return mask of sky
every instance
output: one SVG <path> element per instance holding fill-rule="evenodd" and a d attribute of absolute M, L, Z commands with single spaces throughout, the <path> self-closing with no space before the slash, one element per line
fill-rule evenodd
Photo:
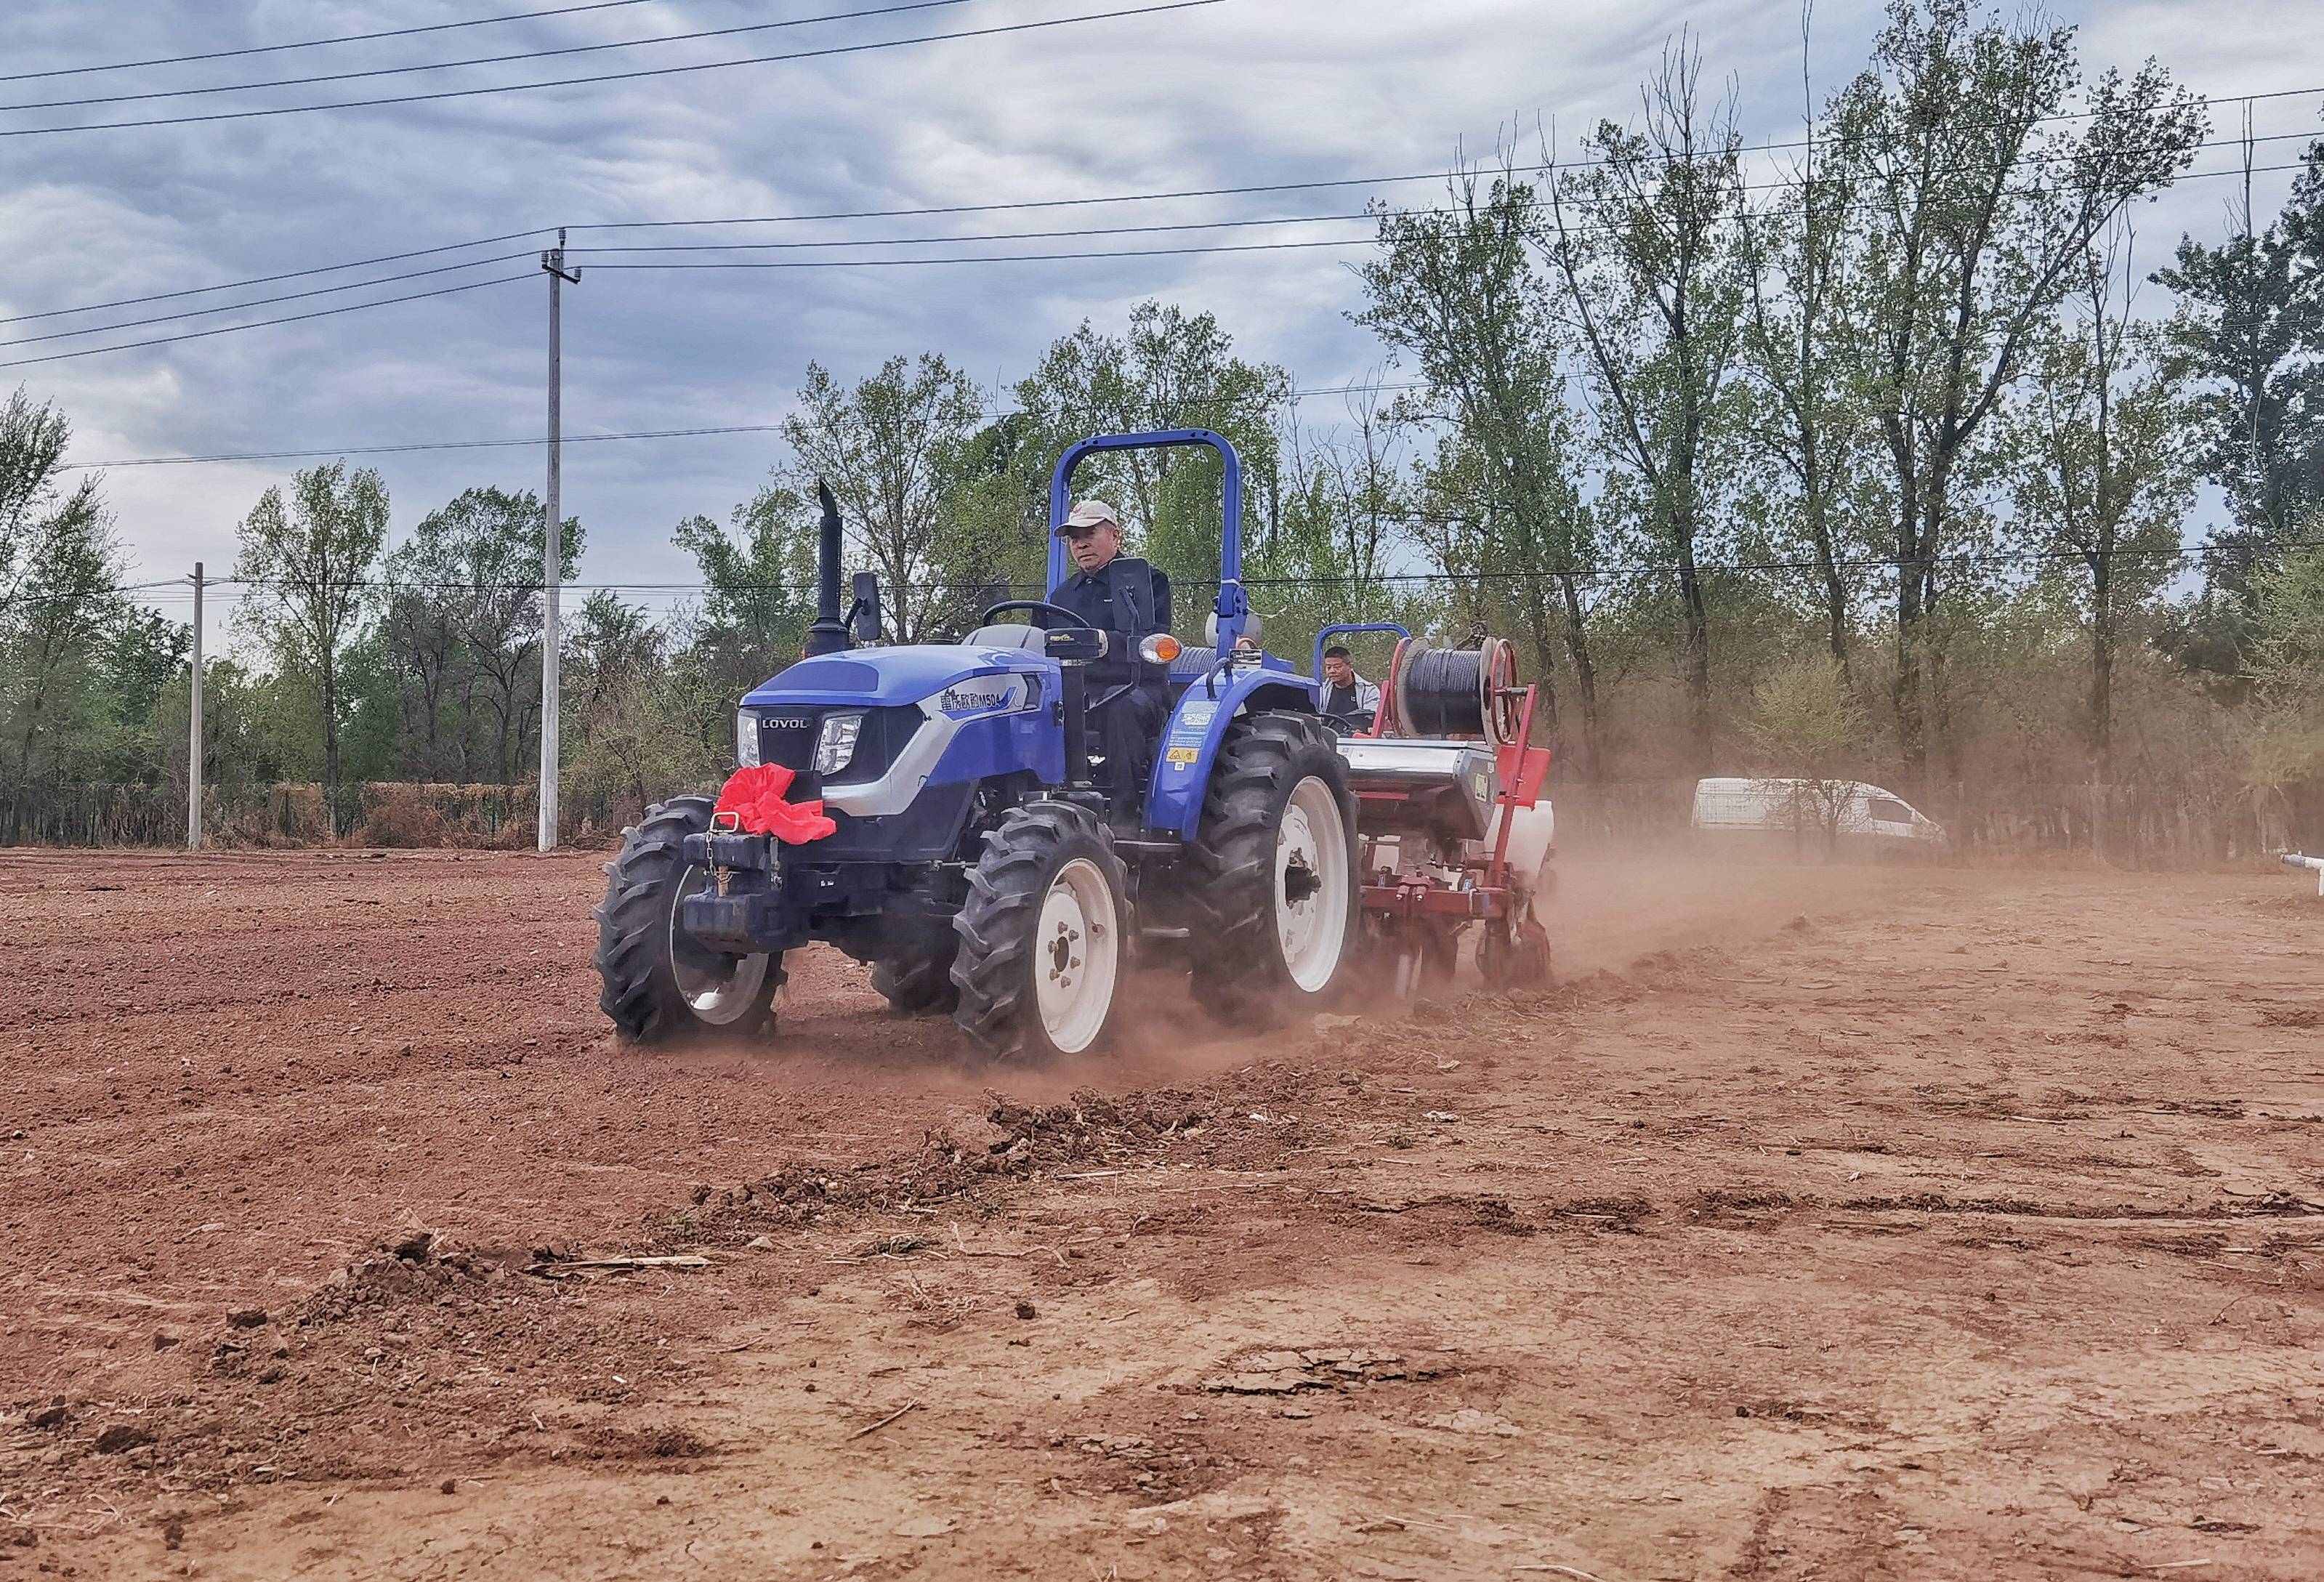
<path fill-rule="evenodd" d="M 564 507 L 586 530 L 582 584 L 676 584 L 695 575 L 670 529 L 749 499 L 778 453 L 771 434 L 587 442 L 586 435 L 773 424 L 788 411 L 809 360 L 853 381 L 893 355 L 938 350 L 1003 396 L 1051 341 L 1086 320 L 1115 333 L 1148 296 L 1216 313 L 1244 356 L 1283 363 L 1305 391 L 1387 376 L 1384 348 L 1350 320 L 1361 244 L 1192 254 L 1166 247 L 1365 239 L 1361 220 L 994 241 L 1009 233 L 1359 215 L 1369 198 L 1425 204 L 1442 184 L 1379 179 L 1435 171 L 1517 133 L 1528 150 L 1635 109 L 1638 82 L 1683 29 L 1735 96 L 1747 143 L 1799 135 L 1803 64 L 1798 0 L 943 0 L 894 11 L 901 0 L 632 0 L 479 26 L 126 69 L 43 73 L 567 8 L 577 0 L 12 0 L 0 85 L 0 362 L 50 355 L 477 282 L 476 289 L 274 326 L 0 369 L 0 383 L 64 406 L 78 463 L 512 439 L 545 434 L 547 287 L 537 253 L 561 225 L 583 280 L 564 291 Z M 2079 28 L 2088 72 L 2159 58 L 2181 83 L 2220 100 L 2253 93 L 2261 164 L 2291 162 L 2324 109 L 2324 37 L 2299 0 L 2080 0 L 2049 11 Z M 236 525 L 263 489 L 327 457 L 107 468 L 104 488 L 137 582 L 231 570 Z M 544 453 L 539 446 L 352 455 L 388 481 L 396 537 L 466 486 L 541 487 Z M 846 52 L 571 86 L 274 115 L 69 132 L 28 130 L 333 103 L 834 50 Z M 1877 0 L 1820 0 L 1806 55 L 1819 97 L 1858 69 L 1880 17 Z M 2192 179 L 2140 214 L 2139 258 L 2160 264 L 2182 231 L 2219 235 L 2234 180 Z M 1356 182 L 1312 190 L 721 227 L 638 224 L 1078 200 L 1274 183 Z M 660 270 L 613 265 L 678 260 L 899 259 L 1066 251 L 1128 255 L 1072 260 L 776 269 Z M 530 59 L 256 90 L 27 110 L 12 106 L 510 55 Z M 424 251 L 425 256 L 92 312 L 58 311 Z M 785 241 L 853 246 L 656 255 L 592 251 L 637 244 Z M 367 287 L 134 327 L 129 321 L 353 282 Z M 542 51 L 847 14 L 715 38 L 542 56 Z M 1344 418 L 1345 396 L 1317 394 L 1302 409 L 1319 425 Z M 2272 213 L 2290 178 L 2262 174 L 2258 207 Z M 2229 170 L 2241 156 L 2224 146 L 2200 154 L 2198 170 Z M 145 595 L 182 619 L 188 595 L 170 587 Z M 2221 105 L 2212 135 L 2236 132 L 2242 107 Z"/>

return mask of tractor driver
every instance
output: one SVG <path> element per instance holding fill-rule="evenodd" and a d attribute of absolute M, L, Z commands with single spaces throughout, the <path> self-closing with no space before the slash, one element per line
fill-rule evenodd
<path fill-rule="evenodd" d="M 1170 630 L 1173 597 L 1167 575 L 1141 559 L 1120 556 L 1122 531 L 1115 509 L 1102 501 L 1086 500 L 1077 503 L 1057 531 L 1078 570 L 1058 589 L 1052 601 L 1111 637 L 1107 656 L 1089 666 L 1086 674 L 1094 751 L 1103 755 L 1103 783 L 1117 816 L 1125 818 L 1140 808 L 1153 748 L 1168 713 L 1167 666 L 1144 662 L 1137 654 L 1141 639 Z"/>
<path fill-rule="evenodd" d="M 1323 651 L 1323 675 L 1326 685 L 1322 709 L 1327 718 L 1337 722 L 1343 731 L 1356 732 L 1372 730 L 1380 702 L 1380 687 L 1360 676 L 1354 668 L 1349 648 L 1335 644 Z"/>

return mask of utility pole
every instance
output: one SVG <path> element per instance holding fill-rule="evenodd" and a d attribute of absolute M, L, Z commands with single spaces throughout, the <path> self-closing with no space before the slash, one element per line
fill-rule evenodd
<path fill-rule="evenodd" d="M 204 565 L 197 561 L 192 574 L 193 602 L 190 658 L 188 830 L 187 842 L 189 850 L 198 851 L 201 846 L 203 788 L 203 682 Z"/>
<path fill-rule="evenodd" d="M 544 623 L 542 654 L 541 757 L 540 772 L 538 849 L 547 853 L 558 844 L 559 716 L 559 598 L 561 587 L 561 285 L 579 281 L 580 270 L 566 271 L 564 260 L 565 229 L 558 228 L 557 247 L 541 253 L 541 268 L 549 276 L 549 365 L 546 502 L 543 559 Z"/>

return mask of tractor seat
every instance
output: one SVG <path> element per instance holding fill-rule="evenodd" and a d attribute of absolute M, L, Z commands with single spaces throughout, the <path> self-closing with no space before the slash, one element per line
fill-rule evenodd
<path fill-rule="evenodd" d="M 1046 634 L 1041 628 L 1023 623 L 997 623 L 974 629 L 962 642 L 962 646 L 975 648 L 1027 649 L 1039 650 L 1044 648 Z"/>

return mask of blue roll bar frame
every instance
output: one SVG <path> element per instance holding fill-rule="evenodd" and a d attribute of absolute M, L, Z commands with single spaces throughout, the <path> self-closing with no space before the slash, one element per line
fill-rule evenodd
<path fill-rule="evenodd" d="M 1054 600 L 1073 570 L 1065 540 L 1056 535 L 1070 511 L 1072 478 L 1081 461 L 1094 453 L 1132 449 L 1206 446 L 1219 452 L 1223 466 L 1222 531 L 1220 586 L 1213 606 L 1218 626 L 1216 647 L 1222 653 L 1231 651 L 1241 633 L 1249 605 L 1240 580 L 1241 560 L 1240 530 L 1243 504 L 1243 465 L 1231 443 L 1222 435 L 1205 429 L 1170 429 L 1148 432 L 1093 437 L 1076 443 L 1062 455 L 1053 473 L 1050 492 L 1048 575 L 1050 598 Z"/>

